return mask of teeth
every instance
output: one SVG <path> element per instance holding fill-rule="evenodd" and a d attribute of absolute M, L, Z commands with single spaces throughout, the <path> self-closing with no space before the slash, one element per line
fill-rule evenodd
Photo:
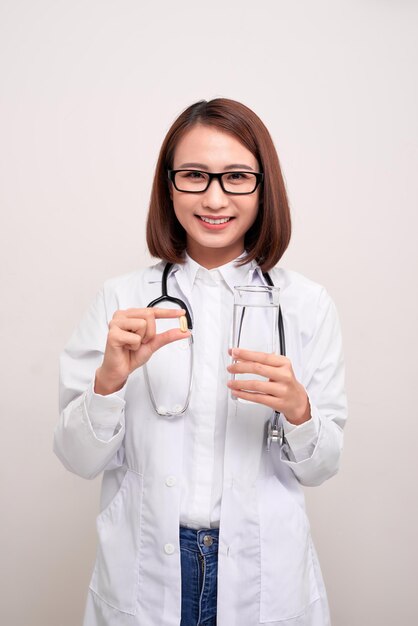
<path fill-rule="evenodd" d="M 222 224 L 227 222 L 230 221 L 231 218 L 212 219 L 200 216 L 200 219 L 205 222 L 211 224 Z"/>

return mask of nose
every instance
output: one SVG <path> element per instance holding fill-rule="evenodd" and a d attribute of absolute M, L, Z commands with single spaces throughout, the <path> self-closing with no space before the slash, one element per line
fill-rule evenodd
<path fill-rule="evenodd" d="M 214 210 L 218 210 L 227 206 L 229 201 L 228 199 L 228 195 L 223 191 L 219 180 L 213 178 L 208 188 L 204 194 L 202 194 L 202 206 L 209 209 Z"/>

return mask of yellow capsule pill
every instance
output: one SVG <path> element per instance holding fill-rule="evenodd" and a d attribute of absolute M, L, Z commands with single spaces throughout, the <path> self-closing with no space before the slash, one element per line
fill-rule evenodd
<path fill-rule="evenodd" d="M 179 319 L 180 330 L 183 332 L 187 332 L 188 328 L 188 325 L 186 316 L 181 316 Z"/>

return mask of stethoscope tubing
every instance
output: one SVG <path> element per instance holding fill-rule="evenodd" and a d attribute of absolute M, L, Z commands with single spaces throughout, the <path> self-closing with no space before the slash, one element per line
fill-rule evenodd
<path fill-rule="evenodd" d="M 188 327 L 191 331 L 193 328 L 193 321 L 188 307 L 184 301 L 178 298 L 168 295 L 167 284 L 169 273 L 173 265 L 172 263 L 166 262 L 163 272 L 161 286 L 162 295 L 148 303 L 149 308 L 159 305 L 165 302 L 170 302 L 175 304 L 185 311 Z M 274 416 L 267 424 L 267 448 L 269 451 L 272 440 L 281 444 L 283 440 L 283 430 L 279 424 L 280 412 L 274 410 Z M 282 311 L 279 304 L 278 317 L 278 326 L 280 355 L 286 356 L 286 349 L 284 327 Z M 154 408 L 157 414 L 167 416 L 174 416 L 175 414 L 159 412 L 155 402 L 147 371 L 145 371 L 146 378 L 151 400 Z M 275 287 L 269 272 L 263 272 L 263 276 L 268 286 Z M 193 371 L 192 371 L 189 388 L 189 394 L 187 402 L 180 414 L 184 413 L 189 403 L 192 383 Z M 191 335 L 191 345 L 194 343 Z M 193 357 L 191 362 L 193 363 Z"/>

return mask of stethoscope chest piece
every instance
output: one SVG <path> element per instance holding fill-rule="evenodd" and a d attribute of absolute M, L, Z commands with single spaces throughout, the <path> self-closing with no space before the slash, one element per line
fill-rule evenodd
<path fill-rule="evenodd" d="M 269 420 L 266 424 L 266 445 L 267 451 L 270 451 L 271 445 L 272 443 L 276 443 L 282 446 L 284 436 L 283 431 L 283 427 L 279 423 L 279 418 L 280 414 L 277 412 L 275 412 L 274 418 Z"/>

